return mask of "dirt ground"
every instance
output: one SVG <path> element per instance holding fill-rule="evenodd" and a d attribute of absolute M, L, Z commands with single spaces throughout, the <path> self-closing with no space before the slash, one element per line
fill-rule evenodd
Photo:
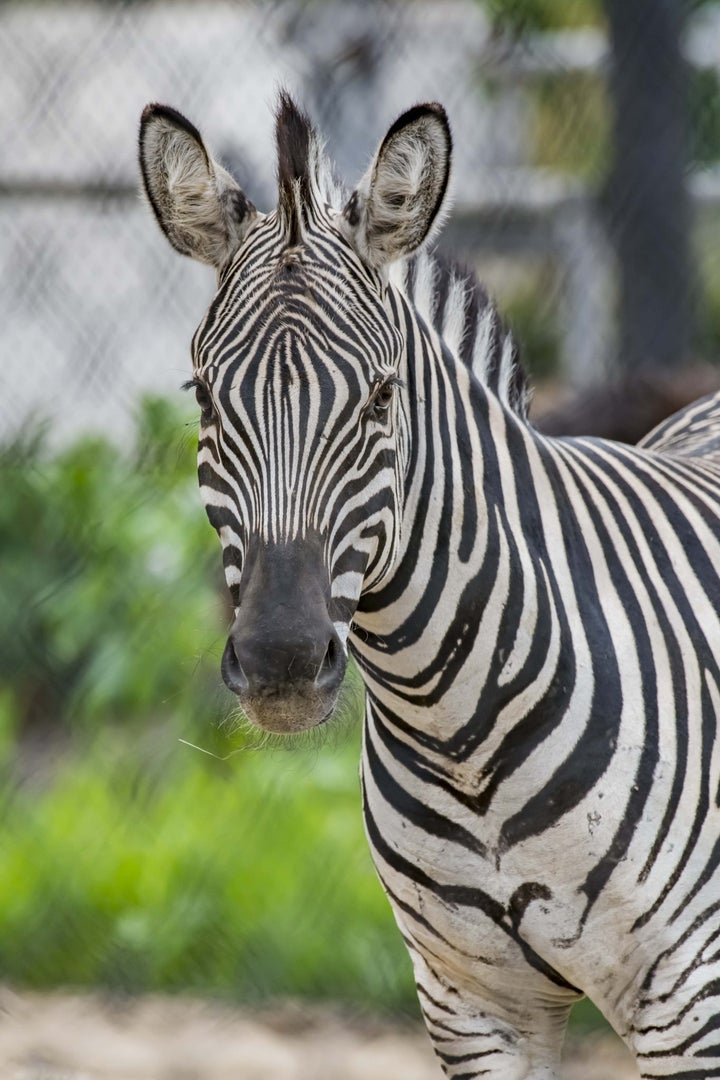
<path fill-rule="evenodd" d="M 5 1080 L 440 1080 L 441 1074 L 423 1031 L 415 1028 L 392 1027 L 382 1022 L 343 1017 L 329 1010 L 288 1003 L 255 1014 L 214 1004 L 176 999 L 149 998 L 120 1003 L 93 996 L 17 994 L 7 989 L 0 991 L 0 1079 Z M 620 1043 L 604 1038 L 569 1044 L 563 1080 L 632 1080 L 638 1076 Z"/>

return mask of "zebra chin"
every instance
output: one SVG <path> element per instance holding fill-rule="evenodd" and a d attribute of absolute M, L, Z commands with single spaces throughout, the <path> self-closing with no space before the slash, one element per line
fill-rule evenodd
<path fill-rule="evenodd" d="M 333 718 L 338 700 L 339 692 L 308 694 L 300 692 L 292 692 L 264 697 L 249 697 L 239 696 L 240 704 L 248 720 L 256 727 L 268 733 L 291 735 L 315 729 Z"/>
<path fill-rule="evenodd" d="M 260 625 L 251 632 L 246 628 L 235 628 L 228 639 L 221 663 L 221 672 L 226 685 L 236 696 L 249 721 L 264 731 L 281 734 L 292 734 L 316 728 L 331 718 L 337 704 L 346 669 L 347 655 L 335 628 L 328 622 L 315 628 L 316 633 L 290 636 L 289 643 L 275 626 L 272 633 Z"/>

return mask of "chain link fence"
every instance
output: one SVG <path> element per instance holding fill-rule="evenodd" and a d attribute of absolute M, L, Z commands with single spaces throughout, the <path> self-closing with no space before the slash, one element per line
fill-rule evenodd
<path fill-rule="evenodd" d="M 91 427 L 126 436 L 134 402 L 141 391 L 174 390 L 187 373 L 188 340 L 212 294 L 212 273 L 172 257 L 137 194 L 136 134 L 141 108 L 152 99 L 173 104 L 200 125 L 214 151 L 231 167 L 258 206 L 274 206 L 273 106 L 279 86 L 288 86 L 316 118 L 344 175 L 357 180 L 386 124 L 413 100 L 430 97 L 445 100 L 458 128 L 457 187 L 467 200 L 479 168 L 508 162 L 520 154 L 521 128 L 514 109 L 476 110 L 476 61 L 488 31 L 481 7 L 472 3 L 396 6 L 385 4 L 236 4 L 210 2 L 109 5 L 87 3 L 5 5 L 0 11 L 0 129 L 5 150 L 0 168 L 0 224 L 5 290 L 0 320 L 4 366 L 0 423 L 7 430 L 30 410 L 51 417 L 57 438 Z"/>
<path fill-rule="evenodd" d="M 611 56 L 602 7 L 583 0 L 568 0 L 543 30 L 541 0 L 336 3 L 81 3 L 70 4 L 14 3 L 0 8 L 0 226 L 2 270 L 0 431 L 10 432 L 31 413 L 49 418 L 58 441 L 89 427 L 127 437 L 135 402 L 142 391 L 172 391 L 187 371 L 187 343 L 212 293 L 211 274 L 169 254 L 138 198 L 135 146 L 139 112 L 148 100 L 167 101 L 191 116 L 261 208 L 274 205 L 272 109 L 278 86 L 288 86 L 315 117 L 343 176 L 354 183 L 391 118 L 415 100 L 439 99 L 447 106 L 455 131 L 454 214 L 442 243 L 477 262 L 517 328 L 532 367 L 579 385 L 593 384 L 613 370 L 625 347 L 617 326 L 623 292 L 613 243 L 634 218 L 634 200 L 651 201 L 663 163 L 640 159 L 636 175 L 605 205 L 613 156 L 612 71 L 627 64 L 623 55 Z M 671 206 L 678 232 L 656 237 L 659 253 L 669 244 L 685 259 L 694 330 L 676 362 L 713 358 L 719 338 L 720 280 L 716 240 L 720 218 L 718 71 L 720 67 L 720 12 L 712 3 L 687 20 L 682 49 L 691 69 L 679 119 L 691 212 Z M 651 64 L 652 27 L 642 38 Z M 642 130 L 629 135 L 643 149 Z M 630 26 L 625 49 L 634 49 Z M 693 253 L 684 254 L 687 233 Z"/>

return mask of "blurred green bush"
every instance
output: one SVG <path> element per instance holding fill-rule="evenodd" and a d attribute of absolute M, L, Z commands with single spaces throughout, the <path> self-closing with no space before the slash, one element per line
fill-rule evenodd
<path fill-rule="evenodd" d="M 182 991 L 229 997 L 246 1002 L 291 994 L 405 1011 L 416 1009 L 410 965 L 371 864 L 361 827 L 357 737 L 340 749 L 246 751 L 223 763 L 179 744 L 171 726 L 143 736 L 110 727 L 60 762 L 42 784 L 5 785 L 0 848 L 0 977 L 17 985 L 44 988 L 67 985 L 106 988 L 119 992 Z M 11 741 L 5 736 L 3 770 L 12 776 Z"/>
<path fill-rule="evenodd" d="M 72 724 L 105 725 L 113 719 L 136 724 L 179 709 L 203 721 L 217 712 L 215 656 L 207 664 L 198 652 L 200 643 L 220 645 L 228 612 L 223 611 L 218 552 L 199 505 L 195 476 L 195 426 L 163 400 L 150 399 L 141 406 L 136 447 L 129 459 L 104 438 L 85 438 L 52 457 L 40 432 L 10 445 L 0 455 L 0 642 L 0 683 L 10 695 L 21 732 L 55 732 Z"/>

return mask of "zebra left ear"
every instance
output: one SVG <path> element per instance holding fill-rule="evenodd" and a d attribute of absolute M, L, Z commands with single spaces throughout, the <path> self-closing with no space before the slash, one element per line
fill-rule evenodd
<path fill-rule="evenodd" d="M 449 178 L 452 144 L 450 129 L 445 110 L 437 103 L 416 105 L 397 119 L 386 134 L 370 167 L 343 210 L 348 230 L 361 256 L 371 265 L 377 268 L 417 250 L 438 223 L 438 214 L 445 196 Z"/>
<path fill-rule="evenodd" d="M 170 106 L 149 104 L 142 113 L 139 143 L 141 172 L 145 191 L 153 211 L 165 235 L 176 250 L 220 269 L 232 258 L 257 212 L 235 181 L 210 155 L 199 132 L 189 120 Z"/>

